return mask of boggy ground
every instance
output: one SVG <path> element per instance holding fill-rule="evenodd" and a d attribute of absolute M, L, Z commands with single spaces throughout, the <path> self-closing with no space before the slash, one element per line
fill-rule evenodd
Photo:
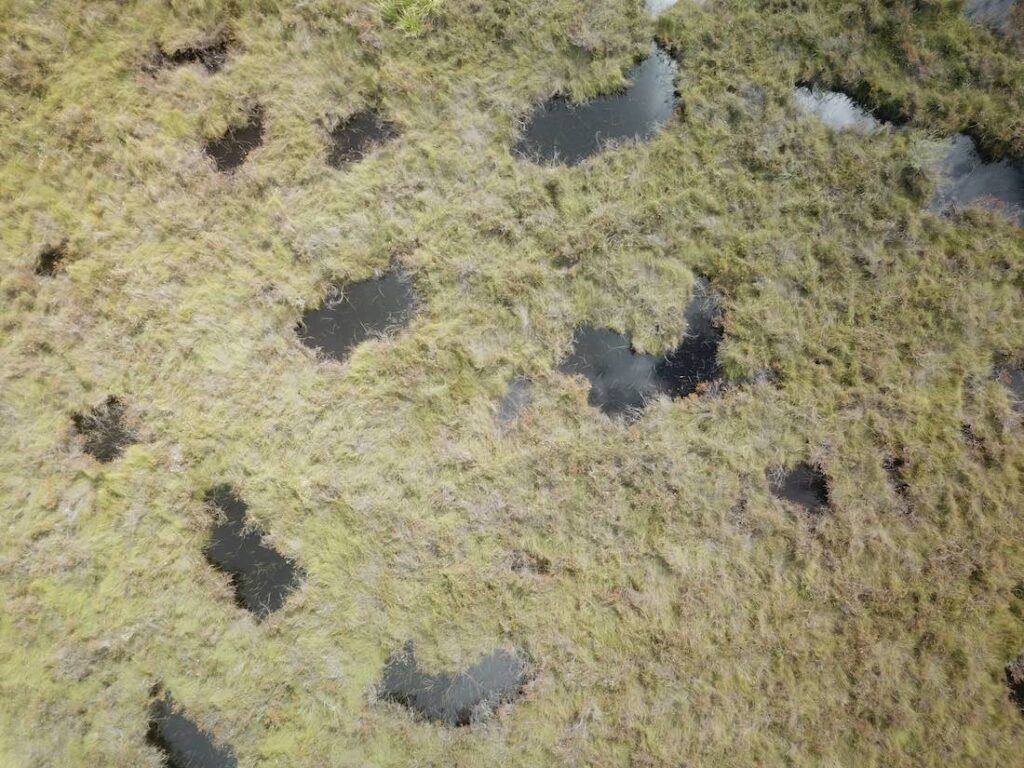
<path fill-rule="evenodd" d="M 679 2 L 653 22 L 638 0 L 306 2 L 9 2 L 0 3 L 0 261 L 0 764 L 7 766 L 159 766 L 162 753 L 146 738 L 157 685 L 242 766 L 1019 765 L 1024 721 L 1007 688 L 1007 667 L 1024 647 L 1024 429 L 994 366 L 1024 353 L 1024 260 L 1020 230 L 990 211 L 970 210 L 945 219 L 927 210 L 938 138 L 973 124 L 991 146 L 1020 150 L 1022 77 L 1013 48 L 948 5 L 803 3 Z M 627 333 L 638 353 L 662 354 L 676 345 L 696 274 L 705 275 L 723 296 L 722 390 L 695 398 L 654 400 L 632 424 L 588 407 L 585 381 L 557 373 L 580 324 Z M 608 151 L 574 167 L 536 167 L 509 154 L 534 103 L 561 91 L 580 99 L 613 87 L 655 34 L 679 58 L 680 111 L 652 141 Z M 378 695 L 385 661 L 411 639 L 424 674 L 466 669 L 497 649 L 522 648 L 532 672 L 521 696 L 487 721 L 458 729 L 427 721 Z M 235 607 L 230 582 L 203 557 L 215 520 L 203 494 L 230 483 L 270 545 L 306 575 L 281 608 L 261 622 Z M 412 323 L 391 338 L 368 340 L 341 363 L 316 356 L 294 329 L 334 285 L 370 278 L 395 266 L 410 274 L 419 300 Z M 935 107 L 899 131 L 835 133 L 795 107 L 793 84 L 817 80 L 826 88 L 881 76 Z M 400 136 L 340 171 L 327 165 L 332 127 L 363 108 L 382 108 Z M 86 413 L 115 395 L 134 442 L 107 464 L 85 453 L 73 416 Z M 771 492 L 770 473 L 807 462 L 828 478 L 828 509 L 812 516 Z M 219 173 L 203 147 L 261 108 L 263 141 L 234 172 Z M 223 68 L 145 66 L 155 47 L 171 52 L 215 38 L 231 40 Z M 496 407 L 517 376 L 532 381 L 530 401 L 510 427 L 499 424 Z M 62 243 L 54 274 L 35 274 L 41 254 Z M 897 493 L 886 469 L 896 457 L 906 488 Z M 909 59 L 905 36 L 931 57 Z"/>

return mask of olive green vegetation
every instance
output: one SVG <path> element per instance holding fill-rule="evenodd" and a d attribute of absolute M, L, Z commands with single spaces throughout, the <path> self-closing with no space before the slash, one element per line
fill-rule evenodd
<path fill-rule="evenodd" d="M 1024 247 L 1019 230 L 984 209 L 943 218 L 926 211 L 938 132 L 974 122 L 994 146 L 1021 147 L 1021 76 L 1008 42 L 961 21 L 951 6 L 681 2 L 654 23 L 635 0 L 364 2 L 246 0 L 0 3 L 0 511 L 0 766 L 159 766 L 160 754 L 144 742 L 152 686 L 161 683 L 196 723 L 233 748 L 241 766 L 1019 766 L 1024 720 L 1007 695 L 1003 669 L 1024 646 L 1024 602 L 1013 589 L 1024 576 L 1024 430 L 992 368 L 995 356 L 1024 354 Z M 695 274 L 706 274 L 724 297 L 726 339 L 719 354 L 733 384 L 698 399 L 653 401 L 635 424 L 611 420 L 586 404 L 586 383 L 556 373 L 578 323 L 628 331 L 640 351 L 664 351 L 678 338 Z M 533 102 L 558 91 L 581 98 L 615 87 L 655 32 L 680 60 L 681 112 L 653 141 L 614 148 L 577 167 L 540 167 L 508 154 Z M 374 694 L 384 659 L 410 638 L 428 670 L 464 668 L 495 647 L 525 647 L 535 673 L 522 698 L 488 722 L 457 730 L 423 722 Z M 228 582 L 201 554 L 214 518 L 202 495 L 219 483 L 232 483 L 278 550 L 298 560 L 307 577 L 282 610 L 260 623 L 233 604 Z M 360 346 L 345 364 L 320 360 L 295 337 L 294 324 L 336 282 L 363 279 L 396 264 L 411 272 L 421 303 L 408 330 Z M 921 108 L 910 127 L 869 136 L 832 132 L 793 107 L 791 84 L 812 74 L 836 82 L 856 77 Z M 327 139 L 334 122 L 376 104 L 398 124 L 402 138 L 342 172 L 327 167 Z M 138 442 L 110 464 L 86 456 L 72 416 L 118 395 Z M 821 464 L 830 481 L 832 511 L 814 518 L 770 495 L 765 473 L 805 460 Z M 233 175 L 217 174 L 202 145 L 262 106 L 266 140 Z M 218 34 L 233 40 L 225 69 L 147 68 L 155 43 L 167 51 Z M 534 380 L 533 401 L 511 428 L 500 427 L 494 412 L 510 380 L 523 374 Z M 52 278 L 34 273 L 39 253 L 66 242 L 66 258 Z M 909 494 L 899 497 L 882 467 L 884 457 L 903 457 Z"/>

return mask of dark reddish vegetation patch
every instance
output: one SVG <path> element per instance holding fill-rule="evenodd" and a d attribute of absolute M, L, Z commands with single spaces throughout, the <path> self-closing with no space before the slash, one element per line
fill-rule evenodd
<path fill-rule="evenodd" d="M 421 670 L 415 657 L 414 646 L 410 640 L 403 648 L 391 655 L 385 665 L 380 691 L 380 698 L 404 705 L 428 720 L 450 726 L 464 726 L 487 719 L 502 705 L 513 701 L 520 695 L 529 676 L 527 659 L 523 652 L 500 649 L 482 657 L 477 663 L 463 671 L 432 674 Z"/>
<path fill-rule="evenodd" d="M 340 121 L 331 132 L 331 145 L 328 162 L 332 167 L 340 169 L 363 158 L 376 147 L 393 140 L 399 136 L 396 126 L 375 109 L 366 109 Z"/>
<path fill-rule="evenodd" d="M 147 743 L 164 753 L 164 768 L 235 768 L 237 761 L 230 747 L 219 747 L 208 734 L 201 730 L 178 709 L 169 693 L 161 693 L 157 687 L 153 692 L 156 697 L 151 706 L 149 726 L 146 737 Z"/>
<path fill-rule="evenodd" d="M 211 565 L 229 575 L 238 606 L 251 612 L 260 620 L 282 607 L 290 594 L 300 583 L 303 573 L 294 562 L 263 543 L 264 532 L 247 523 L 247 505 L 226 485 L 211 489 L 206 495 L 206 502 L 219 511 L 221 519 L 213 530 L 204 554 Z"/>
<path fill-rule="evenodd" d="M 46 276 L 52 276 L 58 271 L 66 257 L 67 253 L 65 242 L 58 245 L 46 246 L 39 254 L 35 271 L 37 275 Z"/>
<path fill-rule="evenodd" d="M 218 171 L 223 172 L 228 172 L 237 168 L 243 164 L 250 152 L 262 144 L 263 138 L 263 112 L 259 106 L 250 111 L 247 123 L 229 128 L 221 138 L 209 141 L 206 145 L 206 152 L 214 161 Z"/>
<path fill-rule="evenodd" d="M 119 457 L 127 446 L 135 442 L 134 432 L 125 424 L 125 407 L 121 400 L 112 394 L 102 403 L 85 414 L 74 414 L 72 418 L 75 429 L 84 439 L 83 450 L 101 462 L 109 462 Z"/>
<path fill-rule="evenodd" d="M 769 479 L 772 493 L 813 513 L 821 513 L 828 509 L 830 500 L 827 477 L 820 467 L 804 462 L 779 475 L 773 474 Z"/>

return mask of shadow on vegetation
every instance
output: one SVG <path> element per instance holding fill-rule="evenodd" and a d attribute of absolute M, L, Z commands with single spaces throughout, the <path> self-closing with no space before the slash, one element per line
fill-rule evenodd
<path fill-rule="evenodd" d="M 515 422 L 532 400 L 532 383 L 529 379 L 522 377 L 516 377 L 510 384 L 506 393 L 499 403 L 497 416 L 499 423 L 503 426 L 508 426 Z"/>
<path fill-rule="evenodd" d="M 296 331 L 302 343 L 321 352 L 332 359 L 344 361 L 354 347 L 372 336 L 378 336 L 407 325 L 414 314 L 416 298 L 409 276 L 397 268 L 379 277 L 334 289 L 322 306 L 306 312 Z"/>
<path fill-rule="evenodd" d="M 126 447 L 135 442 L 135 434 L 125 424 L 125 406 L 118 397 L 111 395 L 87 414 L 74 414 L 72 418 L 75 429 L 84 439 L 84 451 L 103 463 L 112 461 L 120 456 Z"/>
<path fill-rule="evenodd" d="M 602 96 L 578 105 L 572 104 L 563 97 L 554 98 L 536 108 L 520 140 L 513 148 L 513 154 L 536 162 L 551 161 L 574 165 L 603 149 L 607 143 L 618 140 L 650 138 L 670 119 L 675 109 L 676 95 L 674 80 L 678 65 L 669 53 L 653 43 L 650 55 L 629 71 L 630 86 L 618 93 Z"/>
<path fill-rule="evenodd" d="M 1005 669 L 1006 682 L 1008 687 L 1011 700 L 1015 703 L 1022 713 L 1024 713 L 1024 652 L 1022 652 L 1015 661 L 1007 665 Z"/>
<path fill-rule="evenodd" d="M 385 663 L 379 698 L 404 705 L 430 721 L 450 726 L 463 726 L 487 720 L 501 705 L 512 702 L 520 695 L 529 675 L 526 657 L 523 652 L 500 649 L 482 657 L 476 664 L 461 672 L 430 674 L 421 670 L 415 657 L 414 644 L 410 641 L 400 650 L 395 652 Z"/>
<path fill-rule="evenodd" d="M 206 502 L 215 507 L 223 514 L 223 518 L 214 528 L 204 554 L 211 565 L 229 575 L 238 605 L 254 614 L 260 620 L 282 607 L 290 594 L 298 586 L 304 574 L 291 559 L 286 558 L 263 543 L 263 531 L 247 525 L 247 506 L 227 485 L 212 488 L 206 495 Z"/>

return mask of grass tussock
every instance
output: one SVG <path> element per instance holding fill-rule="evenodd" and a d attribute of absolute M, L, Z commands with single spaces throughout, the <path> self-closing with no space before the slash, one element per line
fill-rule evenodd
<path fill-rule="evenodd" d="M 652 22 L 639 2 L 580 0 L 421 3 L 203 2 L 0 3 L 0 520 L 0 766 L 159 766 L 161 755 L 146 739 L 154 684 L 172 692 L 183 717 L 245 766 L 587 766 L 768 765 L 1004 766 L 1019 764 L 1024 720 L 1014 699 L 1024 638 L 1024 429 L 995 366 L 1024 356 L 1024 245 L 1018 228 L 986 209 L 943 218 L 928 210 L 936 136 L 973 125 L 994 150 L 1020 151 L 1021 73 L 1007 41 L 961 20 L 952 5 L 681 2 Z M 698 274 L 722 294 L 724 387 L 695 399 L 656 398 L 629 424 L 589 407 L 585 382 L 557 371 L 582 324 L 626 333 L 637 352 L 662 355 L 678 343 Z M 680 110 L 650 142 L 623 144 L 574 167 L 526 164 L 509 153 L 535 103 L 557 92 L 577 99 L 615 88 L 655 33 L 679 60 Z M 468 669 L 497 648 L 523 648 L 532 674 L 514 703 L 461 730 L 426 721 L 378 696 L 387 658 L 411 640 L 424 676 Z M 235 607 L 225 578 L 204 557 L 213 524 L 203 493 L 224 483 L 247 501 L 247 523 L 305 578 L 262 622 Z M 419 303 L 408 327 L 361 343 L 340 363 L 305 347 L 293 329 L 333 286 L 355 283 L 394 268 L 410 274 Z M 870 107 L 891 103 L 910 118 L 903 127 L 869 135 L 832 132 L 794 106 L 792 84 L 807 78 L 865 87 Z M 331 130 L 340 117 L 374 108 L 398 126 L 394 141 L 341 169 L 330 166 Z M 76 424 L 110 392 L 118 392 L 132 443 L 105 463 L 83 451 Z M 143 71 L 155 44 L 181 46 L 228 30 L 232 53 L 215 74 L 194 65 Z M 772 471 L 807 464 L 827 477 L 828 511 L 810 516 L 772 491 Z M 262 141 L 231 174 L 220 173 L 204 146 L 243 121 L 255 103 L 262 107 Z M 517 379 L 530 380 L 529 397 L 512 420 L 499 418 L 500 402 Z M 43 247 L 64 242 L 69 255 L 52 279 L 35 273 Z"/>

